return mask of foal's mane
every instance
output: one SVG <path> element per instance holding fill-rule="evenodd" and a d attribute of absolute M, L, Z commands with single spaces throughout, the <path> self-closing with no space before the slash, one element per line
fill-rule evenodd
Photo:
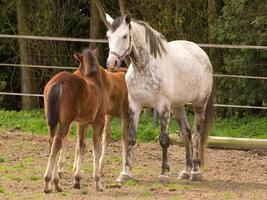
<path fill-rule="evenodd" d="M 167 42 L 166 38 L 160 33 L 151 27 L 147 22 L 135 20 L 131 20 L 137 24 L 142 26 L 145 28 L 146 36 L 146 40 L 147 44 L 150 46 L 150 50 L 151 56 L 152 54 L 156 59 L 158 54 L 161 58 L 162 53 L 166 53 L 166 49 L 164 45 L 165 42 Z"/>
<path fill-rule="evenodd" d="M 89 72 L 90 75 L 95 74 L 98 70 L 98 63 L 94 55 L 92 50 L 89 48 L 84 48 L 82 51 L 82 56 L 84 56 L 88 57 L 89 65 L 90 65 Z"/>

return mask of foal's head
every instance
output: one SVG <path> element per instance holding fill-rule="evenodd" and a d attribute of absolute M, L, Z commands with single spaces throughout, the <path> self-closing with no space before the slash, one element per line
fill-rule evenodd
<path fill-rule="evenodd" d="M 89 48 L 87 48 L 83 50 L 82 53 L 74 53 L 74 57 L 80 64 L 79 69 L 81 73 L 81 75 L 86 76 L 88 76 L 96 74 L 98 72 L 98 68 L 99 64 L 97 59 L 98 53 L 98 49 L 94 49 L 93 51 Z"/>

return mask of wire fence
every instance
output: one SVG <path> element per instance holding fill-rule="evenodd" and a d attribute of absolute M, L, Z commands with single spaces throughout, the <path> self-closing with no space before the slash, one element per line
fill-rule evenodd
<path fill-rule="evenodd" d="M 38 36 L 20 35 L 16 35 L 0 34 L 0 38 L 26 39 L 35 40 L 57 41 L 78 42 L 85 42 L 104 43 L 108 43 L 108 41 L 103 39 L 90 39 L 76 38 L 58 37 Z M 239 45 L 219 44 L 197 44 L 201 47 L 214 48 L 218 48 L 241 49 L 248 49 L 267 50 L 267 46 L 247 45 Z M 22 64 L 4 63 L 0 63 L 0 66 L 5 67 L 19 67 L 38 68 L 42 69 L 46 68 L 53 69 L 63 69 L 61 70 L 69 69 L 67 70 L 77 69 L 77 67 L 58 66 L 36 65 Z M 240 105 L 218 104 L 214 104 L 215 107 L 237 108 L 250 109 L 258 109 L 267 110 L 267 107 L 260 106 Z M 234 75 L 220 74 L 214 74 L 214 77 L 236 78 L 249 79 L 267 80 L 267 77 L 255 76 Z M 26 96 L 33 97 L 42 97 L 45 95 L 41 94 L 18 93 L 12 92 L 0 92 L 0 95 Z"/>

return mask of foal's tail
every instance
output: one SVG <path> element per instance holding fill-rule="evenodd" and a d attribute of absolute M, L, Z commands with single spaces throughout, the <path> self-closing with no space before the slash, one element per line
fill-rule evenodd
<path fill-rule="evenodd" d="M 209 131 L 211 130 L 213 121 L 213 90 L 210 95 L 206 106 L 205 115 L 204 125 L 203 132 L 201 135 L 201 144 L 200 159 L 200 163 L 203 168 L 204 166 L 204 156 L 207 142 L 208 138 Z"/>
<path fill-rule="evenodd" d="M 53 85 L 52 85 L 48 93 L 47 102 L 47 119 L 48 125 L 51 129 L 55 129 L 58 123 L 59 119 L 59 108 L 60 90 L 60 84 L 56 83 Z"/>

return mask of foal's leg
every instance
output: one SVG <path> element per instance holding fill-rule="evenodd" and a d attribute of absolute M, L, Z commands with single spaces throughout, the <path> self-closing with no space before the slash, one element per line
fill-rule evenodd
<path fill-rule="evenodd" d="M 101 148 L 101 135 L 103 130 L 104 124 L 104 119 L 103 122 L 101 121 L 94 124 L 93 125 L 93 166 L 94 164 L 93 171 L 93 178 L 96 182 L 96 190 L 99 191 L 103 191 L 102 184 L 101 186 L 100 173 L 100 164 Z"/>
<path fill-rule="evenodd" d="M 129 115 L 129 119 L 128 136 L 128 143 L 126 156 L 125 161 L 123 164 L 123 171 L 122 171 L 117 179 L 117 182 L 122 183 L 124 183 L 128 181 L 131 177 L 130 169 L 131 171 L 132 154 L 133 146 L 135 145 L 136 141 L 136 133 L 140 115 L 142 108 L 140 105 L 131 100 L 130 96 L 129 99 L 129 112 L 128 110 Z"/>
<path fill-rule="evenodd" d="M 170 115 L 170 111 L 168 107 L 166 105 L 161 111 L 161 125 L 160 140 L 160 144 L 162 148 L 162 154 L 163 158 L 162 165 L 162 171 L 160 177 L 160 182 L 165 184 L 169 182 L 169 172 L 170 168 L 168 162 L 168 151 L 169 143 L 168 128 Z"/>
<path fill-rule="evenodd" d="M 100 172 L 102 176 L 103 173 L 104 159 L 106 151 L 107 148 L 110 142 L 111 138 L 111 130 L 112 116 L 110 115 L 106 115 L 105 118 L 105 122 L 103 134 L 102 139 L 102 153 L 100 159 Z"/>
<path fill-rule="evenodd" d="M 81 180 L 80 171 L 81 164 L 83 157 L 83 156 L 85 152 L 86 142 L 85 142 L 87 130 L 88 129 L 88 125 L 83 125 L 79 123 L 77 123 L 77 138 L 76 151 L 74 165 L 74 182 L 73 187 L 76 189 L 80 189 L 80 178 Z"/>
<path fill-rule="evenodd" d="M 58 151 L 61 149 L 62 143 L 63 138 L 65 137 L 69 130 L 70 124 L 69 122 L 66 122 L 61 124 L 60 123 L 59 128 L 57 134 L 54 136 L 50 154 L 49 157 L 47 166 L 46 171 L 44 175 L 44 192 L 47 193 L 52 191 L 51 186 L 52 172 L 53 174 L 53 179 L 55 186 L 56 191 L 61 191 L 61 189 L 59 185 L 59 177 L 56 168 L 56 162 Z"/>
<path fill-rule="evenodd" d="M 195 133 L 194 144 L 193 161 L 193 165 L 191 173 L 190 180 L 198 181 L 201 180 L 200 161 L 201 142 L 201 135 L 204 134 L 205 113 L 205 105 L 199 105 L 193 104 L 193 106 L 195 114 Z"/>
<path fill-rule="evenodd" d="M 66 147 L 68 140 L 68 133 L 67 135 L 63 140 L 62 147 L 60 151 L 59 159 L 57 165 L 57 170 L 60 178 L 62 178 L 64 173 L 64 168 L 66 160 Z"/>
<path fill-rule="evenodd" d="M 186 154 L 186 165 L 184 169 L 180 172 L 179 179 L 189 179 L 190 177 L 192 167 L 192 163 L 193 147 L 192 145 L 190 125 L 189 125 L 184 107 L 182 107 L 178 108 L 172 109 L 172 113 L 174 118 L 175 118 L 181 129 L 182 134 L 184 139 Z"/>

